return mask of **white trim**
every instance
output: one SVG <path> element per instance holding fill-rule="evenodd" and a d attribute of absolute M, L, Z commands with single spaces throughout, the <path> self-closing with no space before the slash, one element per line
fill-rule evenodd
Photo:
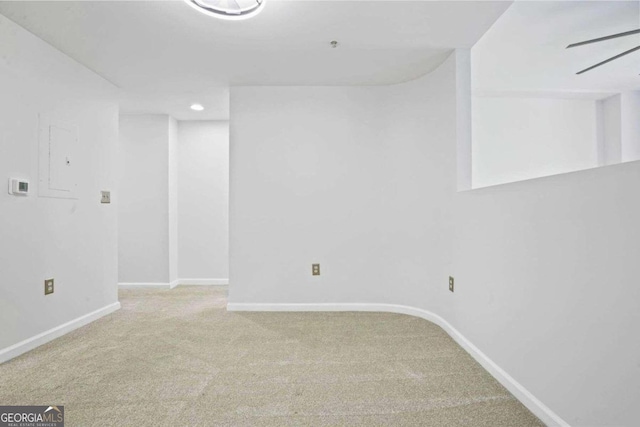
<path fill-rule="evenodd" d="M 56 327 L 20 342 L 16 344 L 0 350 L 0 363 L 3 363 L 40 346 L 72 331 L 88 324 L 100 318 L 120 309 L 120 302 L 116 302 L 75 319 Z"/>
<path fill-rule="evenodd" d="M 179 279 L 180 285 L 213 285 L 217 286 L 224 285 L 229 285 L 229 278 L 206 278 L 196 279 L 190 278 L 192 279 Z"/>
<path fill-rule="evenodd" d="M 144 283 L 128 282 L 123 283 L 118 283 L 119 288 L 124 289 L 137 289 L 141 288 L 160 289 L 172 289 L 172 283 Z"/>
<path fill-rule="evenodd" d="M 156 289 L 172 289 L 178 286 L 183 285 L 221 286 L 229 284 L 229 279 L 220 278 L 222 279 L 177 279 L 168 283 L 157 282 L 159 283 L 131 282 L 118 283 L 119 288 L 124 289 L 139 289 L 143 288 Z"/>
<path fill-rule="evenodd" d="M 290 304 L 236 303 L 227 303 L 227 311 L 352 311 L 375 312 L 387 312 L 403 314 L 419 317 L 432 322 L 441 327 L 463 348 L 497 380 L 544 423 L 549 426 L 557 426 L 566 427 L 570 425 L 538 399 L 474 345 L 442 317 L 428 311 L 403 305 L 383 304 L 349 303 Z"/>

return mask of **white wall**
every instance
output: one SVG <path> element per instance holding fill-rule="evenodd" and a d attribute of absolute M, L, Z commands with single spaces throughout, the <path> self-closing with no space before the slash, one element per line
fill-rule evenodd
<path fill-rule="evenodd" d="M 465 192 L 456 193 L 456 148 L 460 125 L 455 116 L 465 111 L 455 103 L 466 102 L 456 85 L 465 84 L 455 66 L 465 64 L 452 57 L 436 71 L 416 81 L 389 87 L 233 87 L 231 95 L 231 179 L 230 304 L 273 303 L 383 303 L 408 305 L 440 315 L 528 391 L 571 425 L 636 425 L 640 415 L 636 402 L 640 399 L 640 342 L 635 338 L 640 327 L 640 296 L 637 286 L 640 230 L 637 221 L 640 204 L 635 196 L 640 180 L 640 163 L 631 163 L 587 170 Z M 309 264 L 321 262 L 322 276 L 312 278 Z M 456 277 L 456 293 L 447 290 L 447 275 Z M 592 160 L 596 159 L 596 143 L 592 140 Z"/>
<path fill-rule="evenodd" d="M 93 73 L 0 15 L 0 150 L 0 183 L 5 186 L 10 176 L 30 179 L 31 193 L 28 197 L 9 196 L 4 186 L 0 196 L 0 350 L 107 306 L 117 304 L 117 214 L 118 196 L 114 171 L 118 133 L 118 108 L 115 99 L 115 88 Z M 79 168 L 78 200 L 38 197 L 38 116 L 41 112 L 78 125 L 79 149 L 75 163 Z M 55 294 L 44 296 L 45 278 L 55 278 Z M 112 190 L 112 202 L 109 206 L 100 204 L 100 190 Z"/>
<path fill-rule="evenodd" d="M 451 205 L 456 186 L 456 166 L 455 149 L 456 127 L 455 56 L 451 56 L 438 70 L 416 81 L 390 87 L 239 87 L 231 89 L 231 180 L 230 303 L 382 302 L 421 305 L 436 303 L 440 296 L 432 288 L 446 282 L 450 263 L 452 218 Z M 311 263 L 320 263 L 322 275 L 311 277 Z"/>
<path fill-rule="evenodd" d="M 621 126 L 621 96 L 618 94 L 597 101 L 598 139 L 598 156 L 599 158 L 598 165 L 602 166 L 621 163 L 622 157 Z"/>
<path fill-rule="evenodd" d="M 598 148 L 596 106 L 596 101 L 589 99 L 563 99 L 507 97 L 483 97 L 473 97 L 472 186 L 476 188 L 563 173 L 594 167 L 598 166 Z"/>
<path fill-rule="evenodd" d="M 178 178 L 178 123 L 173 117 L 169 117 L 168 132 L 168 225 L 169 229 L 168 233 L 169 267 L 169 282 L 175 282 L 178 278 L 179 253 L 178 250 Z"/>
<path fill-rule="evenodd" d="M 621 157 L 623 162 L 640 160 L 640 91 L 628 91 L 621 93 Z"/>
<path fill-rule="evenodd" d="M 457 163 L 457 187 L 458 191 L 468 190 L 472 188 L 472 139 L 473 128 L 472 125 L 472 103 L 468 101 L 471 99 L 471 51 L 468 49 L 456 49 L 455 53 L 456 57 L 456 137 Z"/>
<path fill-rule="evenodd" d="M 175 140 L 170 145 L 170 117 L 165 115 L 120 115 L 119 153 L 119 178 L 118 187 L 120 195 L 118 239 L 119 283 L 154 283 L 167 284 L 171 281 L 170 224 L 170 198 L 174 193 L 169 191 L 176 184 L 170 184 L 170 151 L 175 151 Z"/>
<path fill-rule="evenodd" d="M 119 283 L 175 286 L 183 279 L 190 282 L 222 284 L 228 282 L 228 236 L 229 156 L 228 122 L 202 121 L 179 122 L 167 115 L 121 115 L 119 160 L 121 202 L 119 212 Z"/>
<path fill-rule="evenodd" d="M 640 213 L 640 163 L 635 162 L 460 193 L 456 197 L 455 273 L 457 290 L 450 299 L 452 305 L 445 317 L 480 349 L 570 424 L 578 426 L 633 426 L 640 420 L 640 339 L 640 289 L 637 285 L 640 274 L 640 229 L 637 224 Z"/>
<path fill-rule="evenodd" d="M 228 250 L 229 240 L 229 126 L 227 121 L 179 121 L 178 180 L 178 198 L 179 236 L 177 248 L 179 255 L 179 274 L 182 279 L 197 279 L 202 280 L 215 279 L 221 282 L 228 280 L 229 260 Z"/>

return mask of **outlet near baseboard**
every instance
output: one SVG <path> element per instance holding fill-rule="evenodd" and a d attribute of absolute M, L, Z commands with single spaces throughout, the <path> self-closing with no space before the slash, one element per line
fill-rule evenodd
<path fill-rule="evenodd" d="M 449 276 L 449 290 L 452 292 L 454 292 L 454 278 L 451 276 Z"/>

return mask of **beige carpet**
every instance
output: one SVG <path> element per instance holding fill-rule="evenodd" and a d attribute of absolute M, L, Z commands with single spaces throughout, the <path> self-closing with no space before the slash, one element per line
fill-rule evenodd
<path fill-rule="evenodd" d="M 541 422 L 503 388 L 440 328 L 424 320 L 404 315 L 377 313 L 229 313 L 225 310 L 226 292 L 225 288 L 184 286 L 170 290 L 128 290 L 119 292 L 123 308 L 115 313 L 0 366 L 0 405 L 65 405 L 67 426 L 241 426 L 381 426 L 385 425 L 456 426 L 539 426 Z"/>

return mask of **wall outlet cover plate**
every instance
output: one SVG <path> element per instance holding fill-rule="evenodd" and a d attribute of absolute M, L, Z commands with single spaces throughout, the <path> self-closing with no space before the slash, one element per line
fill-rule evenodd
<path fill-rule="evenodd" d="M 450 276 L 449 277 L 449 290 L 452 292 L 454 292 L 454 278 Z"/>
<path fill-rule="evenodd" d="M 45 290 L 44 288 L 45 294 L 46 295 L 48 295 L 54 293 L 54 279 L 46 279 L 44 282 Z"/>
<path fill-rule="evenodd" d="M 104 204 L 110 204 L 110 191 L 101 191 L 101 203 Z"/>

